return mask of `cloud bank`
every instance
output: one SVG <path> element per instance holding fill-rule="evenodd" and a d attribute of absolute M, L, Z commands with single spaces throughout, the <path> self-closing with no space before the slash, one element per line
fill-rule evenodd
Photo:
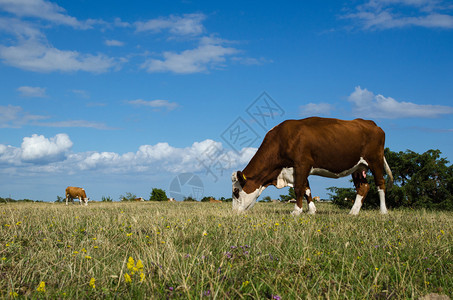
<path fill-rule="evenodd" d="M 146 57 L 135 66 L 151 73 L 158 72 L 166 72 L 182 74 L 198 73 L 223 67 L 229 59 L 250 65 L 266 62 L 266 59 L 245 58 L 238 55 L 241 51 L 225 44 L 231 43 L 208 34 L 203 22 L 207 17 L 204 13 L 198 13 L 164 16 L 143 21 L 130 22 L 124 22 L 117 18 L 111 23 L 100 20 L 79 20 L 75 17 L 69 15 L 64 8 L 53 2 L 42 0 L 0 0 L 0 11 L 6 12 L 5 16 L 0 16 L 0 33 L 6 33 L 14 37 L 0 42 L 0 60 L 5 64 L 24 70 L 43 73 L 58 72 L 77 72 L 102 73 L 121 69 L 131 56 L 138 56 L 134 54 L 127 54 L 123 57 L 113 57 L 101 52 L 87 53 L 71 49 L 62 49 L 55 46 L 47 38 L 46 31 L 50 30 L 55 27 L 70 27 L 75 30 L 99 30 L 103 32 L 120 28 L 142 36 L 157 35 L 158 42 L 168 49 L 158 53 L 152 52 L 152 58 L 148 56 L 151 52 L 146 50 L 139 56 Z M 124 47 L 125 42 L 113 39 L 104 39 L 103 45 L 110 47 Z M 177 52 L 173 49 L 175 42 L 179 44 Z"/>
<path fill-rule="evenodd" d="M 420 118 L 436 118 L 448 114 L 453 114 L 453 107 L 438 105 L 423 105 L 410 102 L 398 101 L 391 97 L 386 97 L 382 95 L 371 92 L 366 89 L 363 89 L 358 85 L 348 98 L 348 101 L 352 103 L 353 114 L 360 117 L 381 118 L 395 119 L 396 118 L 411 118 L 415 117 Z"/>
<path fill-rule="evenodd" d="M 239 152 L 225 149 L 221 143 L 209 139 L 199 142 L 194 142 L 191 146 L 182 148 L 174 147 L 166 143 L 158 143 L 154 145 L 142 145 L 136 151 L 122 154 L 114 152 L 100 152 L 92 151 L 75 153 L 71 151 L 73 143 L 67 134 L 62 133 L 50 138 L 40 135 L 34 134 L 30 137 L 24 137 L 20 147 L 0 144 L 0 173 L 9 172 L 27 175 L 38 172 L 47 173 L 59 173 L 72 174 L 80 172 L 93 172 L 105 174 L 133 174 L 137 173 L 150 174 L 177 174 L 183 172 L 205 172 L 209 164 L 215 162 L 225 162 L 225 157 L 229 157 L 226 165 L 224 164 L 225 169 L 237 168 L 247 163 L 256 152 L 257 148 L 244 148 Z M 209 156 L 210 161 L 200 160 Z"/>
<path fill-rule="evenodd" d="M 436 0 L 370 0 L 365 3 L 357 6 L 350 12 L 342 16 L 343 18 L 353 20 L 361 27 L 366 30 L 382 30 L 394 28 L 415 27 L 453 29 L 453 8 L 448 1 Z"/>

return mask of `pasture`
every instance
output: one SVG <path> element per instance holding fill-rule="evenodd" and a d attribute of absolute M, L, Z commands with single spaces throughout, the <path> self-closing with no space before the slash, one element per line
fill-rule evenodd
<path fill-rule="evenodd" d="M 13 203 L 0 205 L 0 297 L 62 298 L 81 298 L 226 299 L 252 298 L 257 299 L 415 299 L 431 293 L 453 296 L 453 213 L 418 210 L 390 210 L 389 215 L 383 216 L 376 210 L 362 210 L 359 216 L 348 216 L 349 210 L 338 209 L 330 204 L 317 204 L 318 212 L 314 217 L 305 213 L 297 217 L 289 215 L 293 204 L 259 203 L 246 214 L 238 215 L 231 213 L 231 203 L 173 203 L 141 202 L 137 203 L 89 203 L 88 207 L 48 203 Z"/>

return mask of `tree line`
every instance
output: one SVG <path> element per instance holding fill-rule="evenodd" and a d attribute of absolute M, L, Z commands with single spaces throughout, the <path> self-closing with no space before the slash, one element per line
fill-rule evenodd
<path fill-rule="evenodd" d="M 441 151 L 432 149 L 420 154 L 410 150 L 394 152 L 387 148 L 385 150 L 385 157 L 392 171 L 394 179 L 394 183 L 392 188 L 386 190 L 386 203 L 388 207 L 395 208 L 402 207 L 453 210 L 453 167 L 446 158 L 441 157 Z M 331 187 L 327 189 L 331 192 L 329 195 L 333 203 L 341 207 L 352 207 L 356 192 L 354 188 L 343 188 Z M 363 204 L 366 207 L 379 207 L 379 198 L 373 176 L 368 174 L 367 179 L 371 188 Z"/>

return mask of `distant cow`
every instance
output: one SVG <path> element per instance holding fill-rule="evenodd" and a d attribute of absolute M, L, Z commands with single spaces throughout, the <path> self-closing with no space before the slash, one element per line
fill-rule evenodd
<path fill-rule="evenodd" d="M 145 201 L 144 198 L 140 197 L 139 198 L 135 198 L 134 201 L 141 202 L 141 201 Z"/>
<path fill-rule="evenodd" d="M 175 198 L 167 198 L 168 202 L 176 202 Z"/>
<path fill-rule="evenodd" d="M 72 202 L 73 200 L 73 199 L 77 198 L 79 199 L 79 203 L 82 204 L 82 200 L 86 206 L 88 203 L 89 198 L 87 197 L 84 189 L 79 187 L 74 187 L 68 186 L 70 187 L 67 187 L 65 192 L 66 198 L 66 205 L 68 205 L 68 201 L 70 198 Z"/>
<path fill-rule="evenodd" d="M 210 203 L 222 203 L 222 201 L 220 200 L 215 200 L 215 199 L 211 197 L 209 200 Z"/>
<path fill-rule="evenodd" d="M 393 179 L 392 174 L 384 156 L 385 135 L 383 130 L 372 121 L 360 119 L 349 121 L 327 118 L 312 117 L 300 120 L 287 120 L 276 126 L 267 133 L 261 145 L 245 169 L 232 173 L 233 210 L 244 211 L 252 207 L 263 190 L 270 185 L 282 188 L 287 186 L 294 187 L 296 195 L 296 204 L 292 214 L 297 215 L 302 212 L 302 201 L 305 196 L 308 203 L 308 214 L 314 214 L 316 210 L 307 179 L 309 175 L 316 175 L 325 177 L 336 178 L 352 175 L 357 194 L 350 214 L 357 215 L 370 188 L 366 178 L 366 171 L 371 170 L 376 184 L 380 200 L 380 212 L 386 215 L 384 169 L 392 183 Z"/>

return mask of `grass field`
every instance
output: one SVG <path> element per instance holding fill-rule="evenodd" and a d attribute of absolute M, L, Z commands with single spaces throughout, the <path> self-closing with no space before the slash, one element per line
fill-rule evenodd
<path fill-rule="evenodd" d="M 0 205 L 0 297 L 67 298 L 164 298 L 198 299 L 202 298 L 237 299 L 245 298 L 264 299 L 415 299 L 431 293 L 443 294 L 453 298 L 453 213 L 410 210 L 394 210 L 382 217 L 377 210 L 362 211 L 358 217 L 348 216 L 348 211 L 338 209 L 329 204 L 317 204 L 318 214 L 314 216 L 305 214 L 295 217 L 288 215 L 294 205 L 258 203 L 248 214 L 238 215 L 231 213 L 231 204 L 191 203 L 90 203 L 88 207 L 47 203 L 16 203 Z"/>

